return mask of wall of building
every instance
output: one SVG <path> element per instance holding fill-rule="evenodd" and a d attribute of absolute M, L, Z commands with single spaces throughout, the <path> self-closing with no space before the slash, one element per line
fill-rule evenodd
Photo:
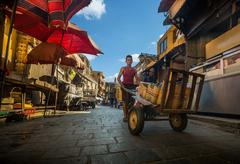
<path fill-rule="evenodd" d="M 157 44 L 157 55 L 159 59 L 161 59 L 165 57 L 172 49 L 186 42 L 184 37 L 176 27 L 172 25 L 166 32 L 159 40 Z M 164 43 L 165 39 L 167 41 L 166 44 L 165 48 L 163 48 Z M 160 50 L 163 49 L 165 50 Z"/>

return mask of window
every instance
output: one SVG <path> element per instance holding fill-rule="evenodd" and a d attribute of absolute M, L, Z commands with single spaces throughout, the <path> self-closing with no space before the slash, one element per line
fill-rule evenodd
<path fill-rule="evenodd" d="M 227 73 L 231 73 L 236 72 L 240 70 L 240 53 L 237 54 L 229 57 L 228 57 L 223 60 L 224 66 L 224 72 Z"/>
<path fill-rule="evenodd" d="M 165 38 L 160 44 L 160 54 L 162 54 L 167 48 L 167 38 Z"/>
<path fill-rule="evenodd" d="M 210 78 L 222 75 L 222 70 L 221 66 L 220 61 L 216 61 L 218 62 L 215 62 L 204 67 L 204 71 L 207 79 L 208 77 Z"/>
<path fill-rule="evenodd" d="M 163 51 L 163 43 L 161 41 L 160 46 L 160 52 L 162 55 Z"/>
<path fill-rule="evenodd" d="M 220 62 L 215 62 L 215 63 L 208 65 L 205 67 L 205 72 L 208 72 L 213 71 L 217 69 L 220 69 Z"/>
<path fill-rule="evenodd" d="M 164 52 L 167 48 L 167 39 L 165 39 L 164 42 Z"/>

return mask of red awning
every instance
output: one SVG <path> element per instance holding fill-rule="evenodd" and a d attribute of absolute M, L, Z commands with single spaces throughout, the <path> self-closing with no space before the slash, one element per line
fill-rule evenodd
<path fill-rule="evenodd" d="M 161 0 L 158 10 L 158 12 L 167 12 L 176 0 Z"/>

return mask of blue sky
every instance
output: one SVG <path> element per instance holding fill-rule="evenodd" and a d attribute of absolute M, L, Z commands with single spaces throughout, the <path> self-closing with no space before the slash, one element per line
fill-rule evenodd
<path fill-rule="evenodd" d="M 163 14 L 159 14 L 157 11 L 160 0 L 93 0 L 89 7 L 81 11 L 73 17 L 71 21 L 87 31 L 104 53 L 105 54 L 96 58 L 90 57 L 93 70 L 103 71 L 107 81 L 112 81 L 114 76 L 118 73 L 121 66 L 124 66 L 123 58 L 128 54 L 132 54 L 136 60 L 139 53 L 144 52 L 152 54 L 156 54 L 156 43 L 159 38 L 168 28 L 162 25 L 164 18 Z"/>

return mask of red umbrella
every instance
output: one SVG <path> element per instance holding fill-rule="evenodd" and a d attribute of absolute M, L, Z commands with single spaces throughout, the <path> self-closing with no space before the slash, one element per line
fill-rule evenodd
<path fill-rule="evenodd" d="M 72 15 L 73 14 L 80 9 L 89 4 L 91 0 L 50 0 L 52 1 L 46 0 L 19 0 L 15 16 L 14 23 L 14 28 L 27 34 L 35 38 L 44 42 L 46 41 L 61 44 L 65 49 L 69 53 L 84 53 L 96 55 L 102 53 L 99 49 L 91 39 L 87 33 L 87 32 L 72 24 L 67 22 Z M 66 14 L 64 22 L 64 29 L 60 28 L 56 28 L 50 25 L 48 21 L 48 17 L 43 15 L 46 15 L 46 11 L 49 12 L 49 17 L 55 13 L 54 5 L 59 6 L 59 4 L 64 4 L 64 8 L 57 10 L 62 12 L 62 14 Z M 77 6 L 71 7 L 74 3 Z M 50 6 L 48 10 L 46 6 Z M 56 22 L 60 21 L 54 21 L 56 26 Z M 71 8 L 72 12 L 69 12 Z M 9 15 L 11 14 L 6 11 Z M 64 11 L 61 10 L 64 9 Z"/>
<path fill-rule="evenodd" d="M 68 55 L 66 51 L 64 51 L 64 50 L 60 45 L 52 43 L 43 42 L 36 47 L 28 54 L 27 59 L 27 64 L 58 64 L 59 62 L 59 58 L 62 58 Z"/>
<path fill-rule="evenodd" d="M 75 67 L 79 69 L 83 69 L 84 65 L 81 59 L 77 54 L 73 54 L 71 55 L 66 52 L 60 45 L 55 43 L 51 43 L 43 42 L 33 49 L 28 55 L 26 64 L 59 64 L 68 66 Z"/>
<path fill-rule="evenodd" d="M 57 43 L 62 45 L 62 46 L 67 52 L 71 54 L 74 53 L 85 53 L 97 55 L 97 54 L 102 53 L 91 38 L 87 33 L 88 32 L 84 31 L 75 25 L 71 23 L 69 23 L 66 30 L 65 31 L 59 30 L 53 30 L 47 40 L 47 42 L 53 43 Z"/>
<path fill-rule="evenodd" d="M 48 42 L 57 43 L 61 44 L 66 51 L 71 54 L 72 53 L 84 53 L 96 55 L 102 53 L 100 49 L 95 44 L 87 33 L 87 32 L 81 29 L 75 25 L 71 23 L 68 23 L 68 25 L 65 30 L 59 29 L 55 29 L 47 27 L 44 23 L 40 22 L 39 20 L 32 16 L 23 14 L 16 14 L 16 18 L 14 22 L 14 28 L 31 36 L 35 37 L 35 38 L 44 42 L 46 41 Z"/>
<path fill-rule="evenodd" d="M 65 28 L 67 24 L 67 23 L 74 14 L 83 8 L 89 5 L 91 1 L 92 0 L 18 0 L 17 9 L 17 11 L 28 14 L 29 15 L 35 16 L 39 19 L 45 24 L 50 26 L 51 27 L 60 27 Z"/>
<path fill-rule="evenodd" d="M 28 27 L 23 28 L 22 31 L 26 31 L 25 33 L 35 37 L 40 40 L 48 39 L 50 37 L 41 37 L 43 36 L 47 36 L 52 33 L 52 29 L 54 28 L 58 29 L 59 27 L 66 32 L 66 22 L 78 11 L 89 4 L 92 0 L 14 0 L 11 16 L 8 38 L 6 49 L 6 54 L 4 64 L 4 71 L 7 67 L 8 49 L 10 41 L 10 37 L 12 32 L 13 23 L 15 24 L 17 29 L 17 19 L 20 23 L 19 25 L 28 25 Z M 85 46 L 82 50 L 79 48 L 73 48 L 78 45 L 76 43 L 72 46 L 63 42 L 64 40 L 64 34 L 62 30 L 61 42 L 62 46 L 65 46 L 65 50 L 69 52 L 74 51 L 79 51 L 85 53 L 95 54 L 96 55 L 99 50 L 92 45 Z M 3 76 L 3 85 L 1 85 L 1 89 L 0 98 L 4 87 L 4 82 L 5 76 Z M 48 99 L 46 105 L 47 106 L 50 94 L 50 90 L 49 92 Z M 21 15 L 21 21 L 17 16 Z M 28 21 L 28 23 L 24 24 L 24 21 Z M 85 42 L 88 39 L 85 39 L 84 43 L 90 44 Z M 76 42 L 80 43 L 80 39 Z M 88 50 L 90 52 L 84 52 Z M 16 14 L 16 19 L 14 18 Z M 86 37 L 86 31 L 85 34 Z M 57 100 L 57 95 L 56 98 Z M 45 111 L 44 114 L 45 116 Z"/>

